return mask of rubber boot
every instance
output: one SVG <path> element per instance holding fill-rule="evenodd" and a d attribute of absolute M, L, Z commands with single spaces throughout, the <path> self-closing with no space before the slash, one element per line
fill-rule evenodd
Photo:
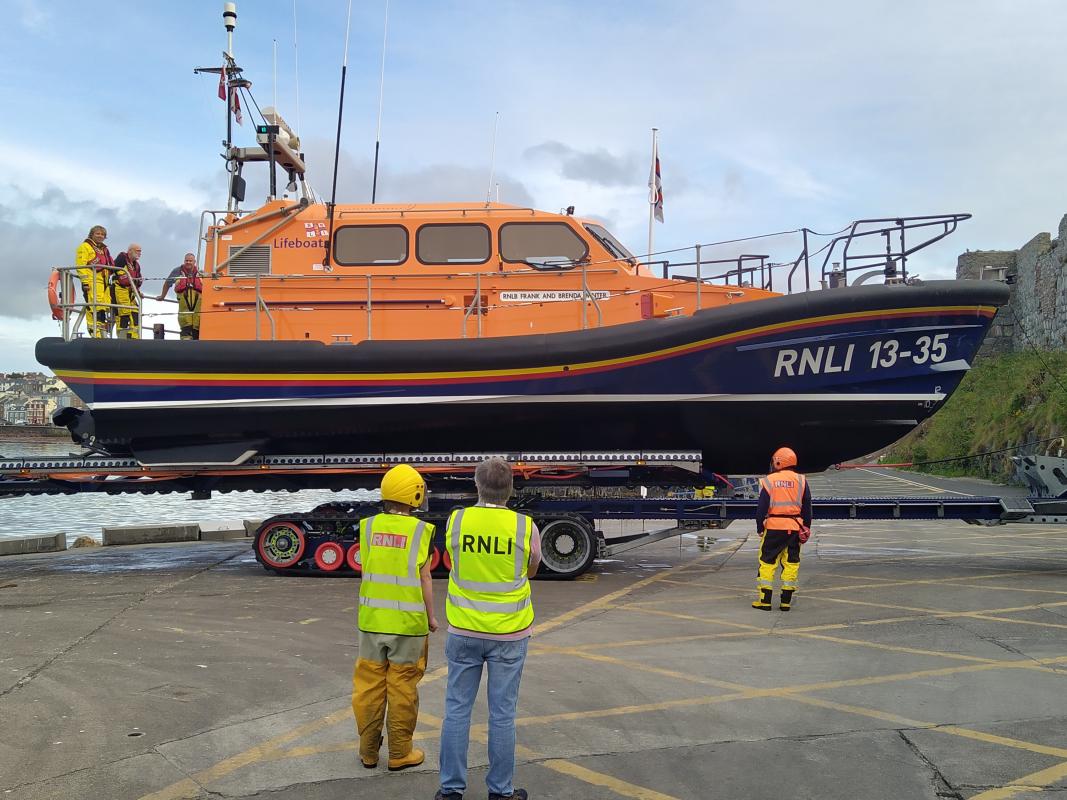
<path fill-rule="evenodd" d="M 751 604 L 753 608 L 761 610 L 772 610 L 771 600 L 772 602 L 773 588 L 759 588 L 760 595 L 759 598 Z"/>
<path fill-rule="evenodd" d="M 795 589 L 782 589 L 781 591 L 779 609 L 782 611 L 790 611 L 792 598 Z"/>
<path fill-rule="evenodd" d="M 424 751 L 418 748 L 412 748 L 406 757 L 396 759 L 389 757 L 388 766 L 389 771 L 397 771 L 420 765 L 424 762 L 425 756 Z"/>

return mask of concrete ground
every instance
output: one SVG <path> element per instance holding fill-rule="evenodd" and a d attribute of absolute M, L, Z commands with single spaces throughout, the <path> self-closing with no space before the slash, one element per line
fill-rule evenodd
<path fill-rule="evenodd" d="M 820 798 L 1029 800 L 1067 796 L 1067 526 L 978 527 L 949 522 L 823 522 L 803 551 L 800 591 L 791 613 L 753 611 L 756 546 L 750 523 L 738 523 L 703 543 L 691 536 L 626 553 L 577 582 L 535 582 L 537 622 L 519 702 L 517 783 L 538 798 Z M 431 798 L 436 788 L 437 737 L 443 705 L 443 634 L 434 634 L 417 738 L 428 754 L 423 768 L 396 774 L 359 767 L 349 700 L 357 583 L 350 579 L 278 578 L 261 570 L 244 543 L 203 543 L 100 549 L 8 558 L 0 562 L 0 798 L 155 799 L 226 797 L 319 800 L 356 797 Z M 823 476 L 812 482 L 824 494 L 924 493 L 963 485 L 869 472 Z M 485 694 L 475 715 L 468 798 L 485 798 Z M 444 583 L 435 582 L 437 605 L 443 605 Z"/>

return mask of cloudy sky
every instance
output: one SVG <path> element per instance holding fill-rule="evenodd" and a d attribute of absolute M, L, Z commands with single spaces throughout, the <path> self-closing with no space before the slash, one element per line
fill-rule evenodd
<path fill-rule="evenodd" d="M 959 251 L 1019 247 L 1040 230 L 1055 230 L 1067 207 L 1062 187 L 1067 184 L 1067 52 L 1062 43 L 1067 7 L 1057 0 L 891 0 L 792 2 L 773 0 L 581 0 L 391 0 L 379 200 L 483 200 L 487 191 L 494 113 L 500 113 L 495 170 L 502 200 L 552 210 L 574 204 L 580 214 L 601 217 L 636 253 L 645 251 L 650 128 L 659 127 L 666 223 L 656 226 L 656 250 L 798 228 L 834 231 L 856 218 L 965 211 L 975 217 L 916 264 L 924 278 L 950 275 Z M 225 114 L 212 77 L 193 75 L 192 67 L 217 65 L 225 42 L 219 1 L 0 0 L 5 25 L 0 30 L 0 101 L 7 112 L 0 148 L 0 232 L 7 252 L 0 264 L 0 370 L 33 368 L 32 342 L 52 332 L 43 291 L 51 265 L 68 264 L 90 224 L 105 224 L 113 254 L 138 240 L 148 276 L 162 276 L 195 246 L 200 210 L 225 204 L 220 152 Z M 234 49 L 261 107 L 273 103 L 272 48 L 278 40 L 278 107 L 305 140 L 311 183 L 322 193 L 329 189 L 346 0 L 296 0 L 299 82 L 295 79 L 293 0 L 242 0 Z M 356 0 L 353 10 L 338 200 L 369 202 L 385 0 Z M 793 237 L 766 240 L 764 251 L 792 257 Z M 253 141 L 248 118 L 237 143 Z"/>

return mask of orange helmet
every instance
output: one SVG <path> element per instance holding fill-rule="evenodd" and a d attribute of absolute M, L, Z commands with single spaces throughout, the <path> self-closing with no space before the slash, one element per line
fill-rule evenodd
<path fill-rule="evenodd" d="M 772 464 L 775 470 L 779 470 L 797 466 L 797 458 L 796 454 L 791 448 L 785 447 L 781 447 L 775 451 L 772 457 Z"/>

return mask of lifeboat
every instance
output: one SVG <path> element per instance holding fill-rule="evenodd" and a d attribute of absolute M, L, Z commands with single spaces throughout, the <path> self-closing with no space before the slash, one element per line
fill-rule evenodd
<path fill-rule="evenodd" d="M 228 145 L 229 211 L 204 213 L 198 253 L 202 279 L 199 341 L 80 338 L 67 318 L 62 323 L 65 336 L 40 340 L 36 358 L 72 388 L 87 408 L 59 410 L 54 419 L 92 450 L 134 457 L 147 464 L 231 464 L 255 454 L 622 451 L 701 450 L 709 470 L 761 472 L 775 447 L 793 446 L 806 470 L 815 470 L 886 447 L 937 410 L 968 370 L 997 309 L 1008 301 L 1008 287 L 996 281 L 914 281 L 907 275 L 907 258 L 922 246 L 949 234 L 967 214 L 860 221 L 828 244 L 821 274 L 828 288 L 813 288 L 807 246 L 797 261 L 775 266 L 763 255 L 703 261 L 698 247 L 676 264 L 638 259 L 597 220 L 498 203 L 340 205 L 320 203 L 304 182 L 298 136 L 268 107 L 254 148 Z M 260 208 L 242 212 L 244 165 L 269 161 L 273 196 L 275 168 L 286 170 L 299 199 L 272 199 Z M 863 239 L 885 241 L 884 258 L 849 254 Z M 223 74 L 232 86 L 247 87 L 231 60 Z M 861 270 L 882 284 L 843 286 Z M 833 252 L 843 260 L 841 271 L 826 269 Z M 77 303 L 52 305 L 71 315 Z"/>
<path fill-rule="evenodd" d="M 874 451 L 893 442 L 939 408 L 969 368 L 995 313 L 1008 300 L 1007 286 L 995 281 L 942 281 L 849 287 L 783 294 L 745 287 L 702 287 L 698 309 L 694 281 L 659 279 L 624 259 L 605 270 L 570 265 L 549 270 L 503 259 L 497 230 L 513 223 L 513 210 L 490 227 L 496 208 L 464 222 L 422 223 L 417 213 L 404 212 L 417 242 L 420 224 L 485 227 L 492 255 L 480 268 L 425 264 L 418 249 L 387 278 L 379 266 L 335 266 L 331 274 L 295 273 L 296 260 L 274 259 L 274 248 L 291 237 L 276 236 L 260 275 L 219 271 L 205 278 L 201 341 L 50 338 L 38 342 L 36 357 L 74 390 L 89 410 L 60 412 L 77 440 L 113 454 L 131 454 L 146 463 L 234 463 L 253 454 L 498 451 L 503 452 L 699 449 L 716 471 L 758 472 L 775 446 L 792 445 L 812 471 Z M 581 235 L 582 221 L 560 218 L 551 222 Z M 294 273 L 278 273 L 279 264 L 293 264 Z"/>

